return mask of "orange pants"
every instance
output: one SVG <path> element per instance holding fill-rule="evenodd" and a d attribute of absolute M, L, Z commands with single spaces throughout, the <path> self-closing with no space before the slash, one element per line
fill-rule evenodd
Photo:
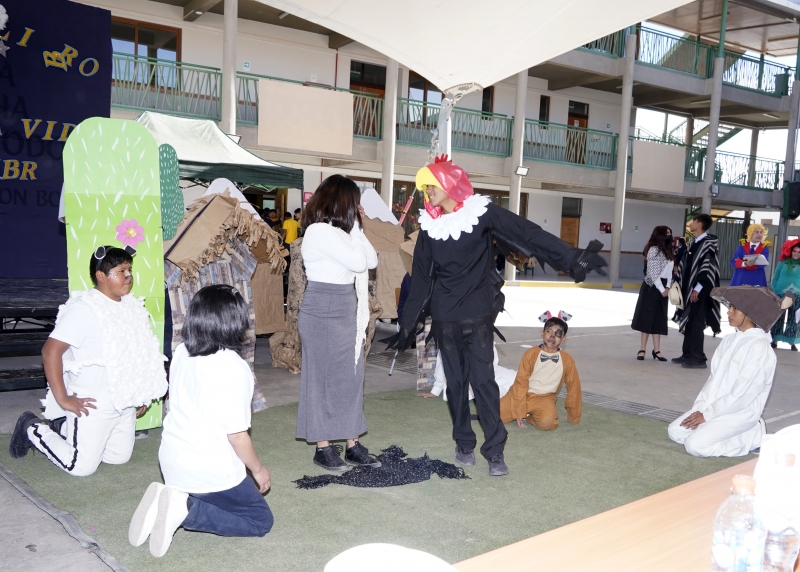
<path fill-rule="evenodd" d="M 538 429 L 545 431 L 550 431 L 554 430 L 558 427 L 558 423 L 556 405 L 556 394 L 537 395 L 529 392 L 526 396 L 526 410 L 528 415 L 526 419 L 529 423 Z M 500 400 L 500 415 L 503 423 L 508 423 L 515 420 L 512 410 L 512 400 L 510 392 Z"/>

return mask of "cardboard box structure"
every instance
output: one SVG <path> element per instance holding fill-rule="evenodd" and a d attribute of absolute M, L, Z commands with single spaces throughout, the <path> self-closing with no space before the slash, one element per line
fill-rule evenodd
<path fill-rule="evenodd" d="M 210 284 L 229 284 L 240 292 L 247 303 L 253 328 L 247 333 L 247 343 L 242 355 L 253 371 L 256 334 L 284 329 L 282 275 L 285 265 L 280 246 L 280 237 L 261 219 L 241 207 L 239 201 L 225 193 L 202 197 L 191 204 L 173 239 L 164 243 L 164 275 L 172 308 L 173 334 L 172 344 L 173 350 L 183 341 L 181 333 L 189 303 L 199 289 Z M 259 384 L 256 380 L 252 404 L 254 413 L 267 408 Z"/>

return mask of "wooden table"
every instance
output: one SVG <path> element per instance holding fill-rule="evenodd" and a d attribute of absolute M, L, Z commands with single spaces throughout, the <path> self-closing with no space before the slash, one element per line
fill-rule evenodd
<path fill-rule="evenodd" d="M 717 509 L 729 495 L 732 478 L 735 474 L 752 475 L 757 459 L 749 461 L 597 515 L 458 563 L 453 566 L 461 572 L 542 571 L 580 571 L 647 572 L 706 571 L 710 563 L 713 518 Z"/>

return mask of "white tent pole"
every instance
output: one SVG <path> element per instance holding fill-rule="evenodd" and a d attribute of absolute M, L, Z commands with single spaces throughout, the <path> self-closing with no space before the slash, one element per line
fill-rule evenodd
<path fill-rule="evenodd" d="M 238 27 L 238 0 L 224 0 L 224 11 L 223 24 L 224 28 L 223 39 L 223 60 L 221 102 L 221 118 L 220 127 L 226 134 L 236 134 L 236 55 Z"/>
<path fill-rule="evenodd" d="M 391 209 L 393 198 L 393 186 L 396 140 L 396 127 L 399 65 L 396 60 L 388 57 L 386 76 L 386 86 L 384 99 L 382 155 L 381 197 Z"/>
<path fill-rule="evenodd" d="M 437 155 L 446 155 L 452 159 L 451 143 L 452 131 L 451 112 L 455 102 L 452 95 L 448 93 L 443 99 L 441 105 L 438 124 L 438 137 L 439 143 Z"/>
<path fill-rule="evenodd" d="M 513 130 L 511 165 L 509 197 L 509 210 L 515 214 L 519 215 L 521 192 L 522 177 L 516 174 L 516 169 L 523 164 L 523 152 L 525 132 L 525 123 L 528 83 L 528 68 L 516 74 L 516 97 Z M 507 261 L 505 267 L 505 280 L 512 281 L 516 279 L 516 267 Z"/>

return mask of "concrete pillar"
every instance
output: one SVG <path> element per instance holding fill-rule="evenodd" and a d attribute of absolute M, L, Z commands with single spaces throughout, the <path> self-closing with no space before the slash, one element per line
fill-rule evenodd
<path fill-rule="evenodd" d="M 690 115 L 686 120 L 686 130 L 685 135 L 684 144 L 688 146 L 693 146 L 694 124 L 694 117 Z"/>
<path fill-rule="evenodd" d="M 712 206 L 712 198 L 710 192 L 710 188 L 714 181 L 716 153 L 720 118 L 722 82 L 725 62 L 724 57 L 717 57 L 714 61 L 714 72 L 712 82 L 712 87 L 708 133 L 708 142 L 706 153 L 705 174 L 702 189 L 702 213 L 710 214 Z"/>
<path fill-rule="evenodd" d="M 526 69 L 516 74 L 516 89 L 515 110 L 513 127 L 512 151 L 509 196 L 509 210 L 515 214 L 519 213 L 522 178 L 514 173 L 518 166 L 522 165 L 525 131 L 525 123 L 528 82 L 528 70 Z M 516 269 L 511 263 L 505 263 L 505 280 L 510 281 L 515 280 Z"/>
<path fill-rule="evenodd" d="M 784 168 L 784 183 L 793 180 L 795 160 L 797 148 L 797 139 L 798 123 L 800 120 L 800 81 L 793 81 L 792 92 L 790 97 L 789 120 L 787 127 L 787 141 Z M 774 250 L 777 253 L 788 238 L 789 232 L 789 225 L 790 219 L 781 217 L 779 221 L 778 236 L 777 234 Z M 783 206 L 783 187 L 775 191 L 777 195 L 773 204 Z M 800 59 L 800 52 L 797 57 Z"/>
<path fill-rule="evenodd" d="M 630 130 L 628 126 L 631 117 L 633 80 L 637 37 L 634 32 L 627 36 L 626 43 L 625 62 L 622 85 L 621 98 L 620 129 L 617 146 L 616 180 L 614 194 L 614 211 L 612 227 L 610 266 L 610 280 L 613 288 L 622 288 L 620 278 L 621 250 L 627 176 L 627 164 L 629 137 Z"/>
<path fill-rule="evenodd" d="M 381 198 L 391 209 L 393 198 L 393 186 L 396 140 L 397 107 L 398 93 L 399 70 L 398 61 L 388 57 L 386 75 L 386 81 L 383 113 Z"/>
<path fill-rule="evenodd" d="M 751 130 L 751 137 L 748 172 L 747 185 L 753 187 L 755 182 L 755 170 L 759 136 L 759 131 L 756 127 Z"/>
<path fill-rule="evenodd" d="M 236 55 L 238 27 L 238 0 L 224 0 L 224 18 L 222 83 L 221 96 L 221 118 L 220 127 L 224 133 L 236 134 L 236 109 L 237 105 L 236 86 Z"/>

